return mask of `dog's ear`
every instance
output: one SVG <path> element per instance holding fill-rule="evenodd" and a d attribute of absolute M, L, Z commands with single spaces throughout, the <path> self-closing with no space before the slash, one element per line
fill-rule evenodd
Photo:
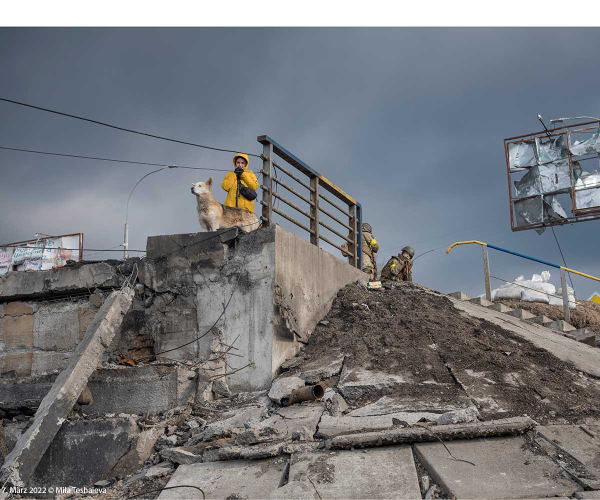
<path fill-rule="evenodd" d="M 207 184 L 210 187 L 212 187 L 212 177 L 208 179 Z"/>

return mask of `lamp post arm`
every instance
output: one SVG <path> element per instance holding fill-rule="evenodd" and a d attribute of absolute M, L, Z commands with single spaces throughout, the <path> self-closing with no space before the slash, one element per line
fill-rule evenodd
<path fill-rule="evenodd" d="M 169 168 L 170 167 L 162 167 L 164 168 L 157 169 L 146 174 L 138 180 L 131 190 L 128 197 L 126 207 L 125 227 L 124 234 L 124 240 L 123 244 L 124 250 L 124 259 L 128 259 L 128 232 L 129 234 L 128 227 L 128 214 L 129 204 L 131 199 L 134 192 L 137 187 L 144 179 L 153 174 Z"/>

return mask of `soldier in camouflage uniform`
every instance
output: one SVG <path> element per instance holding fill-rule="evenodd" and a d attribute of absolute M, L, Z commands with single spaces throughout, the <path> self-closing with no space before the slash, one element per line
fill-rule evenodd
<path fill-rule="evenodd" d="M 375 255 L 379 249 L 379 245 L 373 235 L 372 228 L 369 223 L 363 223 L 362 226 L 362 271 L 370 275 L 371 279 L 376 279 L 376 262 Z M 346 242 L 342 247 L 344 255 L 348 257 L 350 263 L 352 263 L 352 257 L 348 252 L 349 246 Z"/>
<path fill-rule="evenodd" d="M 405 246 L 401 251 L 401 253 L 396 256 L 391 257 L 384 267 L 381 273 L 381 280 L 402 281 L 408 281 L 412 282 L 412 259 L 415 253 L 413 248 L 409 246 Z"/>

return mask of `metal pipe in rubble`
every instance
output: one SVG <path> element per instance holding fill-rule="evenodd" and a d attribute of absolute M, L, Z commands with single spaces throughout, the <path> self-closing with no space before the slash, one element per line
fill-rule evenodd
<path fill-rule="evenodd" d="M 293 390 L 289 396 L 282 398 L 282 405 L 286 406 L 307 401 L 317 400 L 321 399 L 324 395 L 325 391 L 325 387 L 323 383 L 319 383 L 311 386 L 307 386 L 297 389 Z"/>

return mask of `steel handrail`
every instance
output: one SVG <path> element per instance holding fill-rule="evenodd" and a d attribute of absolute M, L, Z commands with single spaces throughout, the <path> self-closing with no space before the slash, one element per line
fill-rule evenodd
<path fill-rule="evenodd" d="M 470 240 L 468 241 L 462 241 L 456 242 L 449 246 L 446 252 L 448 254 L 456 245 L 471 244 L 476 244 L 497 250 L 506 253 L 547 265 L 558 269 L 600 282 L 600 278 L 563 266 L 548 262 L 543 260 L 496 246 L 488 243 L 475 240 Z"/>

